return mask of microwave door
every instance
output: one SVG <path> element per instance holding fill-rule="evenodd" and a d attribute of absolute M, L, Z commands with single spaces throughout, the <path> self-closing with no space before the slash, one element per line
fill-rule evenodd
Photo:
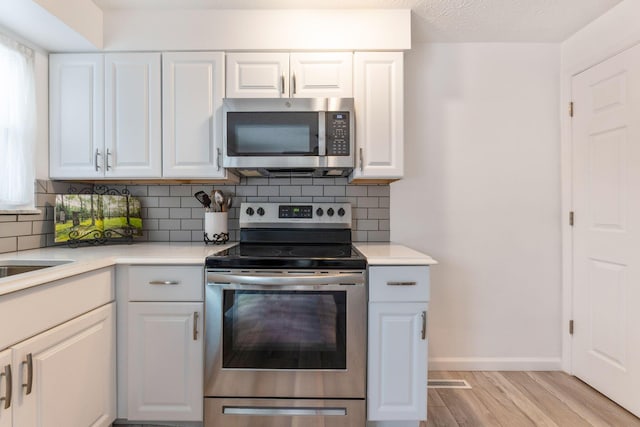
<path fill-rule="evenodd" d="M 228 112 L 226 119 L 226 151 L 228 157 L 257 157 L 318 156 L 321 151 L 320 143 L 324 138 L 324 126 L 319 125 L 318 112 Z"/>

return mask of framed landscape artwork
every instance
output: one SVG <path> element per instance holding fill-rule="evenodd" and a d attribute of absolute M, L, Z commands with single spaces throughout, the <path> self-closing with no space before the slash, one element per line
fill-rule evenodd
<path fill-rule="evenodd" d="M 126 195 L 96 194 L 58 194 L 56 198 L 55 211 L 55 243 L 85 241 L 92 243 L 105 243 L 109 241 L 129 240 L 142 235 L 142 224 L 140 203 L 136 198 Z"/>

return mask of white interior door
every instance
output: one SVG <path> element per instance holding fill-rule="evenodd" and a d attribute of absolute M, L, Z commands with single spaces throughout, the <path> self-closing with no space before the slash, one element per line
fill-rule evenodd
<path fill-rule="evenodd" d="M 572 347 L 573 373 L 635 414 L 640 416 L 640 291 L 640 45 L 616 56 L 574 77 L 572 84 L 575 113 L 572 124 L 573 140 L 573 204 L 575 213 L 573 265 L 574 270 L 573 291 L 573 316 L 575 324 Z"/>

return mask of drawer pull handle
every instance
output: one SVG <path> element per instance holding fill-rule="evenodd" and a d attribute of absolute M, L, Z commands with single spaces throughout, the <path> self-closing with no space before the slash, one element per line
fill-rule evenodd
<path fill-rule="evenodd" d="M 150 285 L 179 285 L 180 283 L 180 281 L 167 280 L 167 281 L 158 280 L 154 280 L 149 282 Z"/>
<path fill-rule="evenodd" d="M 390 286 L 413 286 L 417 285 L 417 282 L 413 281 L 409 282 L 387 282 L 387 285 Z"/>
<path fill-rule="evenodd" d="M 426 338 L 427 326 L 427 312 L 425 311 L 423 311 L 421 315 L 422 317 L 422 327 L 421 336 L 422 340 L 425 340 Z"/>
<path fill-rule="evenodd" d="M 22 384 L 22 387 L 26 388 L 26 395 L 27 395 L 31 394 L 32 390 L 33 380 L 33 368 L 32 355 L 30 352 L 26 357 L 26 361 L 23 361 L 22 364 L 27 366 L 27 382 L 26 384 Z"/>
<path fill-rule="evenodd" d="M 4 373 L 0 373 L 0 377 L 4 376 L 6 377 L 5 381 L 5 385 L 6 393 L 5 397 L 0 398 L 0 402 L 1 401 L 5 400 L 4 409 L 9 409 L 11 405 L 12 395 L 12 376 L 11 365 L 6 365 Z"/>

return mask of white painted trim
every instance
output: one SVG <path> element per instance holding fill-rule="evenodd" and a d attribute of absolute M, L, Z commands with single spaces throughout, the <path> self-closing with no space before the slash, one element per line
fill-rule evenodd
<path fill-rule="evenodd" d="M 432 371 L 552 371 L 561 370 L 562 366 L 562 358 L 558 357 L 541 358 L 535 357 L 531 358 L 517 357 L 513 358 L 493 357 L 439 357 L 437 358 L 429 358 L 429 370 Z"/>
<path fill-rule="evenodd" d="M 568 216 L 572 208 L 572 153 L 571 122 L 568 112 L 568 106 L 571 101 L 571 81 L 574 76 L 640 43 L 640 27 L 635 24 L 640 8 L 640 3 L 636 0 L 625 0 L 563 42 L 561 52 L 561 91 L 560 95 L 561 111 L 561 198 L 562 271 L 562 370 L 572 375 L 572 342 L 568 330 L 568 323 L 572 316 L 572 298 L 573 294 L 572 269 L 572 230 L 568 222 Z M 635 22 L 631 26 L 628 22 Z"/>

